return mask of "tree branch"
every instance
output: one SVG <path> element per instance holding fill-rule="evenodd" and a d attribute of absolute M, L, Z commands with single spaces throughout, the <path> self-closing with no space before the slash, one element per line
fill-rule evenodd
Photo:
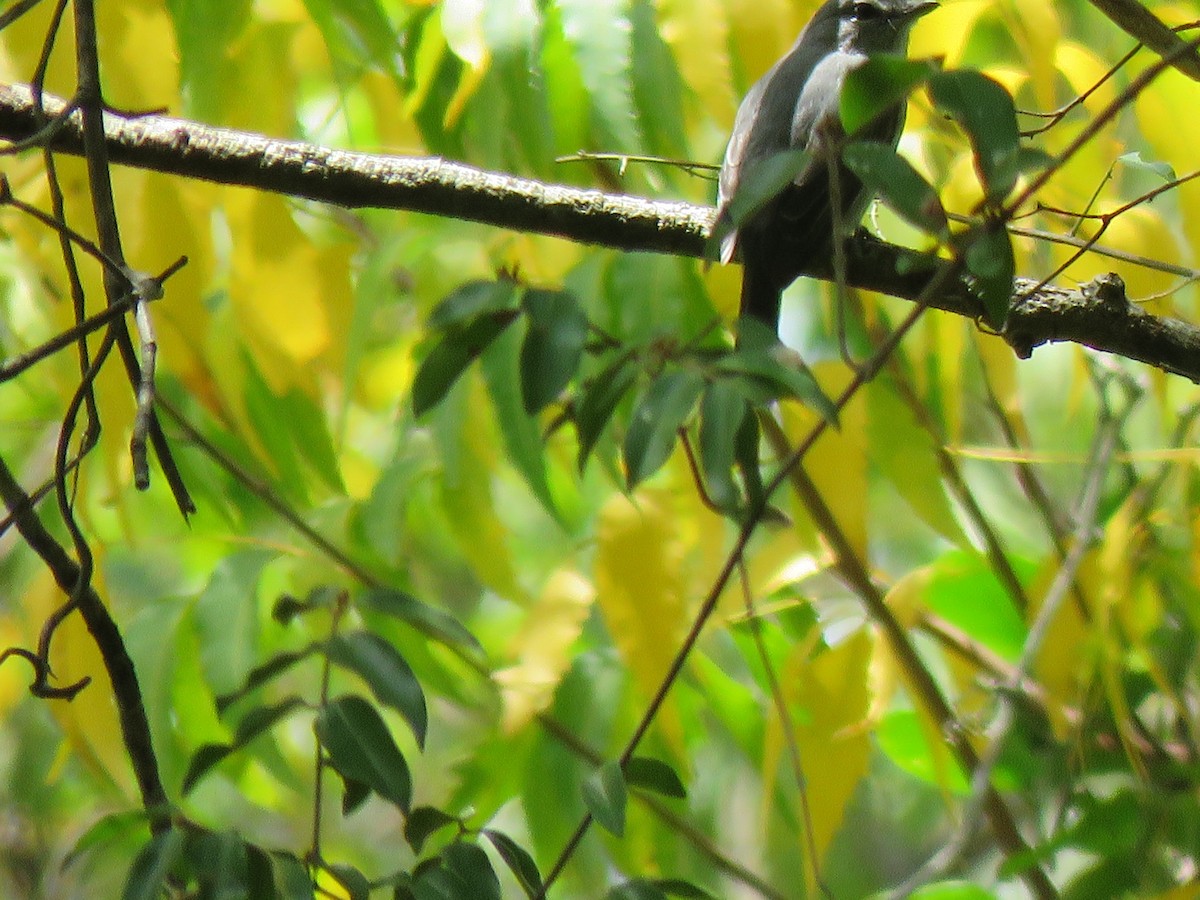
<path fill-rule="evenodd" d="M 486 171 L 444 159 L 371 155 L 270 138 L 163 116 L 125 117 L 107 113 L 104 123 L 112 162 L 186 177 L 270 191 L 351 208 L 393 208 L 459 218 L 519 231 L 540 233 L 625 250 L 701 257 L 716 212 L 710 207 L 585 190 Z M 1153 316 L 1128 301 L 1120 278 L 1110 274 L 1073 291 L 1046 286 L 1028 294 L 1035 283 L 1021 281 L 1002 336 L 1022 359 L 1043 343 L 1067 341 L 1123 356 L 1200 382 L 1200 328 L 1183 321 Z M 846 283 L 911 301 L 920 295 L 932 272 L 929 261 L 911 251 L 860 234 L 848 243 Z M 15 142 L 34 137 L 44 121 L 27 86 L 0 84 L 0 137 Z M 975 319 L 981 311 L 967 283 L 959 280 L 933 298 L 929 306 Z M 52 137 L 53 148 L 74 154 L 82 151 L 79 115 L 73 112 Z M 832 267 L 816 263 L 798 273 L 831 280 Z M 65 101 L 45 94 L 45 113 L 55 115 L 65 110 Z"/>

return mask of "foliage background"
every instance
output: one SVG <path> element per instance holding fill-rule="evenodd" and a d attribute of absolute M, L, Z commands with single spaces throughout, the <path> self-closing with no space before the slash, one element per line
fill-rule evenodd
<path fill-rule="evenodd" d="M 188 254 L 155 312 L 166 396 L 244 471 L 373 575 L 461 618 L 487 650 L 487 678 L 417 635 L 376 622 L 412 664 L 431 701 L 426 750 L 405 745 L 420 802 L 502 825 L 548 868 L 584 810 L 578 787 L 593 765 L 564 734 L 606 759 L 619 753 L 728 551 L 732 529 L 699 502 L 683 455 L 627 498 L 612 465 L 623 420 L 582 475 L 573 432 L 525 418 L 513 386 L 519 335 L 506 336 L 431 414 L 415 420 L 408 400 L 428 312 L 457 285 L 505 271 L 532 285 L 571 288 L 597 325 L 631 343 L 697 333 L 715 314 L 734 315 L 739 273 L 687 260 L 597 249 L 418 214 L 344 211 L 140 171 L 115 170 L 128 259 L 150 272 Z M 1076 590 L 1033 662 L 1037 702 L 1023 709 L 996 777 L 1045 850 L 1043 861 L 1076 896 L 1163 895 L 1196 877 L 1196 486 L 1193 473 L 1194 389 L 1181 380 L 1067 347 L 1042 348 L 1026 363 L 968 321 L 932 313 L 809 456 L 805 467 L 975 736 L 998 715 L 992 679 L 1018 661 L 1035 611 L 1070 545 L 1082 489 L 1100 468 L 1100 496 Z M 371 151 L 437 155 L 554 181 L 709 202 L 712 184 L 668 168 L 554 160 L 581 150 L 718 161 L 741 93 L 788 47 L 813 5 L 776 0 L 446 0 L 442 3 L 131 0 L 99 4 L 106 100 L 124 110 L 161 108 L 202 122 Z M 621 873 L 685 877 L 721 896 L 760 896 L 726 861 L 755 872 L 777 897 L 812 891 L 803 822 L 805 797 L 824 878 L 834 897 L 857 897 L 900 882 L 953 834 L 971 791 L 902 688 L 895 665 L 854 596 L 833 576 L 828 552 L 801 504 L 786 500 L 794 525 L 764 529 L 747 558 L 754 616 L 733 589 L 672 692 L 644 748 L 682 772 L 690 797 L 663 803 L 686 827 L 635 802 L 623 840 L 592 834 L 567 868 L 569 896 L 598 896 Z M 354 581 L 191 440 L 175 444 L 200 511 L 185 524 L 158 477 L 148 494 L 133 491 L 126 447 L 133 409 L 126 383 L 110 368 L 97 383 L 106 434 L 82 471 L 76 510 L 98 555 L 97 584 L 125 631 L 141 675 L 165 777 L 174 797 L 196 748 L 231 736 L 213 703 L 267 656 L 322 636 L 319 625 L 271 621 L 276 597 Z M 83 626 L 72 621 L 53 645 L 56 676 L 98 680 L 73 703 L 29 701 L 15 663 L 0 668 L 4 895 L 115 896 L 140 835 L 60 869 L 71 844 L 100 814 L 129 807 L 135 794 L 103 675 Z M 1084 2 L 952 0 L 917 26 L 911 53 L 984 69 L 1012 90 L 1021 108 L 1051 110 L 1095 84 L 1131 42 Z M 1198 143 L 1194 84 L 1168 71 L 1056 175 L 1039 200 L 1062 210 L 1111 209 L 1159 183 L 1128 151 L 1186 172 Z M 298 718 L 204 781 L 184 802 L 191 817 L 271 846 L 303 848 L 311 821 L 311 732 Z M 9 212 L 0 219 L 4 354 L 30 348 L 71 323 L 55 235 Z M 79 376 L 63 353 L 0 390 L 0 452 L 30 484 L 45 477 L 62 409 Z M 1188 267 L 1200 245 L 1200 201 L 1194 182 L 1112 220 L 1105 245 Z M 967 212 L 979 195 L 966 142 L 916 97 L 902 149 L 939 188 L 947 208 Z M 376 801 L 326 826 L 327 852 L 379 875 L 411 861 L 397 812 Z M 7 535 L 0 560 L 4 644 L 29 644 L 59 597 L 37 560 Z M 797 285 L 783 327 L 830 393 L 848 382 L 824 286 Z M 1088 255 L 1063 280 L 1115 269 L 1154 311 L 1196 320 L 1196 291 L 1177 276 Z M 2 32 L 4 80 L 27 81 L 43 42 L 47 3 Z M 1022 890 L 984 837 L 973 837 L 953 874 L 1004 896 Z M 1145 53 L 1034 143 L 1057 152 L 1149 59 Z M 866 297 L 849 336 L 859 356 L 903 304 Z M 19 198 L 48 206 L 37 154 L 0 162 Z M 69 215 L 86 232 L 84 163 L 59 158 Z M 1018 272 L 1037 276 L 1067 257 L 1055 244 L 1018 241 Z M 808 784 L 797 786 L 768 672 L 781 681 Z M 1022 585 L 1015 593 L 983 553 L 975 503 Z M 46 87 L 69 96 L 74 81 L 69 53 L 55 52 Z M 1044 212 L 1028 223 L 1059 232 L 1096 225 Z M 918 240 L 883 210 L 874 223 L 889 239 Z M 1159 4 L 1154 11 L 1172 24 L 1195 17 L 1194 5 Z M 1097 435 L 1117 422 L 1116 452 L 1097 461 Z M 315 691 L 318 672 L 299 668 L 285 689 Z M 783 423 L 794 439 L 813 417 L 787 408 Z M 957 653 L 929 622 L 959 629 Z M 86 271 L 90 297 L 102 296 L 95 268 Z M 1045 486 L 1043 506 L 1030 497 L 1029 478 Z"/>

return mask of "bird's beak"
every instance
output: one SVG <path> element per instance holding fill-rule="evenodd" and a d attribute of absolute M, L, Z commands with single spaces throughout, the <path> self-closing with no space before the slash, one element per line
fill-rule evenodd
<path fill-rule="evenodd" d="M 914 21 L 937 8 L 940 4 L 931 0 L 927 0 L 916 4 L 906 11 L 904 17 L 910 21 Z"/>

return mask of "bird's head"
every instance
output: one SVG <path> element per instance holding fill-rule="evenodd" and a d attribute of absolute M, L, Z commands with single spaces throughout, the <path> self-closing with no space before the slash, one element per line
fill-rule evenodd
<path fill-rule="evenodd" d="M 838 43 L 844 49 L 866 54 L 881 53 L 902 53 L 906 49 L 909 30 L 917 19 L 936 8 L 938 4 L 929 0 L 832 0 L 831 6 L 836 4 L 838 19 Z"/>

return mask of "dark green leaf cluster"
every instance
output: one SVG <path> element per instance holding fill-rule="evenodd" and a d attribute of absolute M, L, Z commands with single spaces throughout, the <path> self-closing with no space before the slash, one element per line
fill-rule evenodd
<path fill-rule="evenodd" d="M 438 404 L 471 363 L 482 357 L 487 368 L 488 348 L 508 326 L 522 319 L 526 324 L 517 359 L 518 370 L 505 380 L 519 383 L 523 415 L 534 418 L 557 402 L 560 410 L 551 427 L 572 422 L 578 437 L 578 466 L 583 469 L 623 405 L 628 411 L 620 446 L 626 485 L 631 490 L 662 468 L 699 408 L 698 436 L 702 476 L 713 506 L 732 515 L 763 502 L 759 464 L 759 436 L 755 410 L 762 405 L 787 398 L 801 401 L 833 422 L 836 410 L 807 370 L 759 322 L 739 322 L 740 339 L 737 349 L 689 345 L 662 338 L 632 348 L 591 326 L 579 298 L 570 291 L 525 290 L 519 294 L 509 282 L 469 282 L 444 299 L 429 318 L 436 337 L 414 380 L 413 409 L 419 416 Z M 544 496 L 539 483 L 540 459 L 520 465 L 538 496 Z M 502 425 L 513 416 L 497 405 Z M 512 423 L 508 431 L 527 430 L 528 424 Z M 503 377 L 505 373 L 489 370 L 489 378 Z"/>
<path fill-rule="evenodd" d="M 944 71 L 933 61 L 875 57 L 847 77 L 842 97 L 842 123 L 851 140 L 842 153 L 845 164 L 863 183 L 908 222 L 950 247 L 969 273 L 981 304 L 983 318 L 993 327 L 1002 328 L 1011 298 L 1015 271 L 1011 241 L 1005 229 L 1005 203 L 1016 190 L 1021 173 L 1046 166 L 1050 159 L 1043 153 L 1021 144 L 1014 102 L 1007 90 L 994 80 L 974 70 Z M 854 133 L 920 86 L 925 86 L 936 111 L 958 124 L 970 142 L 983 194 L 979 224 L 952 236 L 949 221 L 935 188 L 891 147 L 877 142 L 853 141 Z"/>

